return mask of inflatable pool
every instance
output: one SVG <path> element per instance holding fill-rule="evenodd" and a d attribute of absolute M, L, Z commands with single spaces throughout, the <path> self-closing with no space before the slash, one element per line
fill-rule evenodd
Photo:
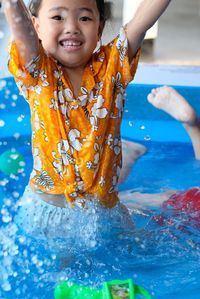
<path fill-rule="evenodd" d="M 0 206 L 1 210 L 0 223 L 0 299 L 7 299 L 38 299 L 54 299 L 54 287 L 61 282 L 66 281 L 96 288 L 100 287 L 105 281 L 131 278 L 138 284 L 146 288 L 154 299 L 197 299 L 200 295 L 200 256 L 199 252 L 200 240 L 198 228 L 190 222 L 185 214 L 177 213 L 176 217 L 169 213 L 165 215 L 166 223 L 162 226 L 153 221 L 154 217 L 160 213 L 160 209 L 153 207 L 134 208 L 130 211 L 136 226 L 135 233 L 120 236 L 119 241 L 113 240 L 110 244 L 94 247 L 90 246 L 81 250 L 72 252 L 64 267 L 60 267 L 57 263 L 56 257 L 47 247 L 19 231 L 13 219 L 17 209 L 17 203 L 28 181 L 32 163 L 31 148 L 30 114 L 28 105 L 20 95 L 12 78 L 8 77 L 0 80 L 0 154 L 11 152 L 11 164 L 19 159 L 20 168 L 15 162 L 15 172 L 5 172 L 3 165 L 0 174 Z M 127 91 L 127 98 L 122 127 L 122 136 L 126 139 L 141 143 L 147 147 L 147 153 L 137 161 L 126 181 L 118 188 L 126 194 L 130 202 L 132 192 L 157 193 L 173 189 L 183 190 L 193 186 L 199 186 L 200 168 L 200 162 L 194 159 L 192 146 L 188 137 L 181 125 L 162 112 L 155 109 L 146 101 L 146 97 L 151 88 L 157 86 L 153 82 L 149 84 L 130 84 Z M 200 86 L 175 85 L 179 92 L 183 94 L 200 114 Z M 184 229 L 177 229 L 181 220 L 184 225 Z M 169 221 L 173 217 L 173 221 Z"/>

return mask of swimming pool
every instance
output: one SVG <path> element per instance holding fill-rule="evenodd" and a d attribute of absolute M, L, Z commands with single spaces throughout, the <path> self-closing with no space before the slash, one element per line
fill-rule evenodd
<path fill-rule="evenodd" d="M 26 163 L 22 172 L 18 175 L 6 176 L 0 173 L 1 218 L 0 243 L 1 248 L 0 255 L 0 299 L 6 299 L 53 298 L 53 289 L 56 281 L 64 280 L 75 281 L 80 284 L 98 286 L 105 280 L 133 278 L 136 283 L 146 287 L 155 299 L 198 299 L 200 292 L 200 254 L 199 248 L 200 244 L 199 231 L 184 214 L 177 214 L 174 222 L 166 221 L 166 225 L 160 226 L 153 220 L 153 216 L 160 213 L 158 208 L 149 208 L 131 210 L 137 228 L 135 234 L 125 234 L 117 241 L 95 248 L 90 246 L 73 253 L 73 257 L 63 271 L 57 266 L 56 256 L 42 244 L 18 231 L 12 219 L 16 211 L 15 203 L 21 195 L 28 180 L 32 164 L 30 138 L 29 108 L 25 101 L 18 95 L 18 91 L 12 78 L 0 79 L 0 153 L 15 148 L 24 156 Z M 195 161 L 191 144 L 186 134 L 180 125 L 165 114 L 153 108 L 146 100 L 146 96 L 154 85 L 131 84 L 127 91 L 127 100 L 122 127 L 122 137 L 144 144 L 148 149 L 147 153 L 137 161 L 125 183 L 119 187 L 121 191 L 129 191 L 129 195 L 134 191 L 154 193 L 172 189 L 184 189 L 194 186 L 199 186 L 200 168 L 200 162 Z M 200 87 L 177 86 L 176 88 L 189 100 L 200 114 Z M 165 219 L 171 219 L 175 215 L 165 214 Z M 180 223 L 184 223 L 185 230 L 180 229 Z"/>

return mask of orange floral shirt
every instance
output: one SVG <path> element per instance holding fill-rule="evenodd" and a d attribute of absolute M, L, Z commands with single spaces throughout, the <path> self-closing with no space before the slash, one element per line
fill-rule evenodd
<path fill-rule="evenodd" d="M 9 70 L 14 76 L 20 90 L 29 103 L 31 112 L 33 164 L 33 168 L 30 178 L 30 186 L 36 192 L 42 192 L 52 194 L 64 194 L 70 204 L 77 203 L 83 204 L 89 198 L 98 199 L 105 207 L 114 207 L 118 201 L 117 185 L 122 163 L 120 128 L 124 104 L 125 89 L 135 74 L 139 57 L 139 50 L 131 66 L 128 57 L 128 43 L 125 31 L 122 27 L 119 35 L 109 44 L 101 47 L 99 51 L 94 53 L 85 69 L 78 98 L 74 97 L 69 79 L 63 75 L 62 68 L 52 57 L 47 55 L 41 46 L 39 56 L 27 66 L 22 65 L 18 51 L 14 41 L 11 45 L 9 65 Z"/>

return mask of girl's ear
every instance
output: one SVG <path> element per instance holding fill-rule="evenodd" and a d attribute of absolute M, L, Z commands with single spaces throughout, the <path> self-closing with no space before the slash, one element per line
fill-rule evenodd
<path fill-rule="evenodd" d="M 40 40 L 40 27 L 38 18 L 34 16 L 32 16 L 32 21 L 34 28 L 38 35 L 38 36 Z"/>

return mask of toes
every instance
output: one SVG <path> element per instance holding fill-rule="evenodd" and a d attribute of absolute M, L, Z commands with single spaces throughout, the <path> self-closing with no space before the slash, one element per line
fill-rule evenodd
<path fill-rule="evenodd" d="M 147 100 L 151 103 L 152 103 L 155 96 L 153 94 L 149 94 L 147 97 Z"/>

